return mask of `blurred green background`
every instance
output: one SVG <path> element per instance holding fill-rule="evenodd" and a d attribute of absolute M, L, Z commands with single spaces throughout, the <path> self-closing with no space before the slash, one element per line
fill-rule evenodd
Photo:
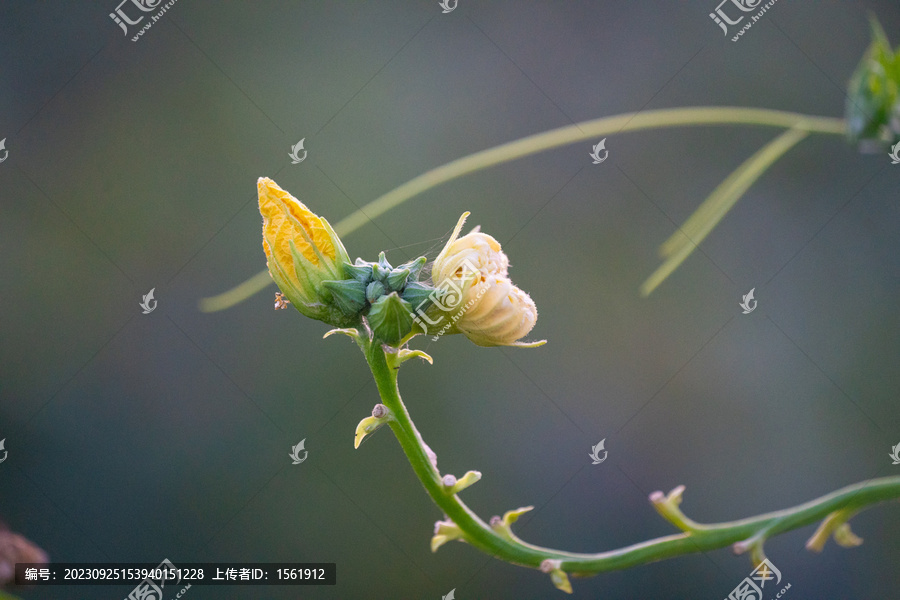
<path fill-rule="evenodd" d="M 44 548 L 54 561 L 156 562 L 248 561 L 337 562 L 337 587 L 191 588 L 184 598 L 439 598 L 455 588 L 457 598 L 562 598 L 543 574 L 498 562 L 461 543 L 429 553 L 433 523 L 442 516 L 425 495 L 392 435 L 382 430 L 354 452 L 353 429 L 379 399 L 362 356 L 346 338 L 320 340 L 327 326 L 273 307 L 274 287 L 225 312 L 201 314 L 197 301 L 241 283 L 264 267 L 255 182 L 268 175 L 332 223 L 416 175 L 472 152 L 574 122 L 631 111 L 695 105 L 743 105 L 841 117 L 847 81 L 870 41 L 866 10 L 875 12 L 894 44 L 900 43 L 900 9 L 895 2 L 779 2 L 735 44 L 708 18 L 717 2 L 467 2 L 445 15 L 437 2 L 208 2 L 180 0 L 135 43 L 109 18 L 116 2 L 4 2 L 0 7 L 0 133 L 10 154 L 0 169 L 0 432 L 10 456 L 0 467 L 0 519 Z M 344 238 L 349 254 L 373 260 L 382 249 L 395 264 L 424 253 L 433 260 L 462 211 L 500 241 L 511 259 L 511 278 L 535 300 L 541 314 L 531 337 L 550 341 L 538 350 L 477 348 L 460 336 L 413 342 L 434 356 L 435 366 L 408 363 L 399 381 L 407 406 L 444 472 L 485 474 L 462 498 L 483 517 L 534 504 L 515 530 L 529 542 L 577 551 L 600 551 L 675 532 L 646 502 L 649 492 L 687 485 L 683 510 L 701 523 L 735 519 L 797 504 L 854 482 L 899 472 L 887 455 L 900 440 L 900 315 L 900 171 L 885 154 L 863 155 L 840 137 L 811 136 L 767 173 L 681 268 L 647 300 L 637 287 L 660 263 L 656 250 L 721 180 L 779 131 L 756 127 L 699 127 L 608 136 L 609 160 L 592 166 L 589 142 L 549 151 L 439 186 Z M 786 598 L 891 598 L 899 590 L 900 512 L 895 503 L 865 512 L 852 521 L 865 545 L 812 555 L 803 548 L 811 527 L 771 539 L 766 552 L 792 587 Z M 575 581 L 575 598 L 723 598 L 751 571 L 750 561 L 725 549 Z M 131 587 L 43 588 L 20 591 L 22 598 L 123 598 Z M 294 467 L 287 453 L 303 438 L 310 457 Z M 594 467 L 587 453 L 604 438 L 609 459 Z M 287 152 L 303 137 L 309 157 L 293 166 Z M 137 303 L 153 287 L 159 308 L 144 316 Z M 760 305 L 747 316 L 737 304 L 752 287 Z"/>

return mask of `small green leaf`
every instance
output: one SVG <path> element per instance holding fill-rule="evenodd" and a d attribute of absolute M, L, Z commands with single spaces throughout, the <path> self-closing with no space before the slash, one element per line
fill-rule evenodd
<path fill-rule="evenodd" d="M 872 41 L 865 55 L 857 67 L 848 85 L 846 116 L 848 131 L 851 140 L 858 142 L 886 142 L 891 144 L 900 141 L 900 52 L 893 51 L 882 26 L 872 17 Z"/>

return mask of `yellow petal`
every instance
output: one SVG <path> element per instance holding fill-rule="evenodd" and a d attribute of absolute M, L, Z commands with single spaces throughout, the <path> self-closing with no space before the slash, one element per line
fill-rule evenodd
<path fill-rule="evenodd" d="M 259 178 L 258 183 L 259 207 L 264 220 L 263 231 L 267 256 L 274 255 L 281 264 L 294 264 L 288 244 L 293 240 L 299 252 L 314 265 L 319 265 L 321 257 L 334 262 L 338 259 L 339 251 L 334 242 L 337 238 L 326 221 L 312 212 L 301 202 L 268 178 Z"/>

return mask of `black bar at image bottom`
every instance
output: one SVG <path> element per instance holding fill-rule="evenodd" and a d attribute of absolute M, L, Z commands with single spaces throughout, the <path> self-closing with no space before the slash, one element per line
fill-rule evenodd
<path fill-rule="evenodd" d="M 336 585 L 336 563 L 184 563 L 177 565 L 166 559 L 159 564 L 149 563 L 61 563 L 49 564 L 15 563 L 15 581 L 17 585 L 143 585 L 149 590 L 191 585 Z"/>

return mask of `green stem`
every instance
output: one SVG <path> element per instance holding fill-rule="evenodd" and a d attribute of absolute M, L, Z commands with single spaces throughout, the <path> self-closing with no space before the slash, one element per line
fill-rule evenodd
<path fill-rule="evenodd" d="M 463 157 L 424 173 L 373 201 L 342 220 L 335 226 L 335 230 L 342 236 L 413 197 L 438 185 L 477 171 L 561 146 L 605 136 L 639 130 L 704 125 L 752 125 L 799 129 L 804 131 L 827 134 L 846 135 L 846 127 L 842 118 L 818 117 L 782 111 L 736 107 L 689 107 L 629 113 L 586 121 L 529 136 Z"/>
<path fill-rule="evenodd" d="M 551 149 L 586 140 L 596 140 L 604 136 L 634 131 L 673 127 L 715 125 L 748 125 L 793 128 L 812 133 L 846 135 L 846 123 L 839 118 L 813 116 L 783 111 L 737 107 L 688 107 L 628 113 L 586 121 L 529 136 L 463 157 L 424 173 L 370 202 L 338 222 L 334 228 L 339 237 L 346 236 L 368 222 L 410 199 L 436 186 L 477 171 Z M 226 309 L 239 303 L 264 289 L 273 282 L 265 270 L 234 288 L 216 296 L 201 299 L 199 304 L 201 312 L 214 312 Z"/>
<path fill-rule="evenodd" d="M 800 127 L 793 127 L 784 132 L 748 159 L 721 183 L 678 230 L 661 247 L 661 254 L 668 259 L 642 284 L 640 290 L 642 296 L 647 297 L 692 254 L 750 187 L 776 162 L 792 148 L 808 136 L 809 132 Z"/>
<path fill-rule="evenodd" d="M 528 544 L 513 536 L 504 536 L 480 518 L 442 484 L 440 473 L 430 460 L 429 453 L 400 396 L 397 381 L 398 366 L 390 363 L 385 351 L 379 344 L 360 339 L 360 344 L 374 377 L 383 403 L 392 413 L 391 427 L 418 478 L 441 511 L 461 529 L 465 541 L 485 552 L 511 563 L 538 569 L 544 560 L 560 561 L 558 568 L 567 573 L 584 576 L 633 567 L 662 559 L 721 548 L 756 537 L 761 545 L 766 538 L 807 525 L 826 518 L 836 511 L 855 512 L 879 502 L 900 498 L 900 476 L 886 477 L 854 484 L 798 506 L 737 521 L 713 524 L 698 524 L 685 518 L 673 520 L 689 530 L 680 533 L 650 540 L 615 550 L 593 554 L 567 552 Z M 653 501 L 667 518 L 681 511 L 670 501 L 660 500 L 662 494 L 656 493 Z"/>
<path fill-rule="evenodd" d="M 467 541 L 485 552 L 501 556 L 506 560 L 527 566 L 538 566 L 547 554 L 530 551 L 524 553 L 514 544 L 498 535 L 454 494 L 450 494 L 441 482 L 441 476 L 429 458 L 425 443 L 415 426 L 400 396 L 397 384 L 397 370 L 388 365 L 385 352 L 379 344 L 362 342 L 362 347 L 377 385 L 383 404 L 392 412 L 392 418 L 389 423 L 415 473 L 436 505 L 465 532 Z"/>

